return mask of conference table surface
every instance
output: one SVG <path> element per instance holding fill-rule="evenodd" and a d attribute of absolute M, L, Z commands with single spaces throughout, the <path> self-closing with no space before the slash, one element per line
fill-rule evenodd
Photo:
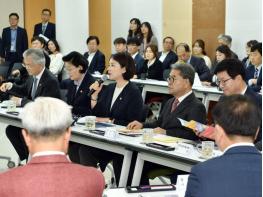
<path fill-rule="evenodd" d="M 107 133 L 103 136 L 91 133 L 87 131 L 85 126 L 81 125 L 76 125 L 72 127 L 72 132 L 71 141 L 101 149 L 123 155 L 124 158 L 122 167 L 120 180 L 119 187 L 125 187 L 127 183 L 128 176 L 131 162 L 132 154 L 134 151 L 138 152 L 136 164 L 132 182 L 132 185 L 139 185 L 139 182 L 144 161 L 148 161 L 170 167 L 188 172 L 190 171 L 192 166 L 200 162 L 205 161 L 205 159 L 201 158 L 199 152 L 194 146 L 189 144 L 189 140 L 178 139 L 174 144 L 164 143 L 167 145 L 174 146 L 175 150 L 171 151 L 167 151 L 161 150 L 154 148 L 149 147 L 142 143 L 142 136 L 134 137 L 126 136 L 117 134 L 113 132 L 121 128 L 121 126 L 116 125 L 109 127 L 103 127 L 98 129 L 103 130 Z M 23 127 L 22 126 L 21 120 L 18 115 L 15 115 L 7 113 L 6 109 L 0 108 L 0 121 L 3 123 L 19 127 Z M 153 138 L 161 139 L 168 136 L 158 135 Z M 214 156 L 220 155 L 220 151 L 215 151 Z M 17 108 L 18 113 L 22 108 Z M 113 133 L 115 135 L 109 135 L 109 133 Z M 158 143 L 162 143 L 158 141 Z"/>

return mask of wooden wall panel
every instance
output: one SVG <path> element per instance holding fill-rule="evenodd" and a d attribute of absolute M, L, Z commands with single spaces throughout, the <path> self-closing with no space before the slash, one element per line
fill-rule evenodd
<path fill-rule="evenodd" d="M 89 35 L 94 35 L 98 36 L 100 40 L 100 44 L 99 49 L 105 54 L 106 58 L 106 65 L 108 65 L 109 58 L 111 54 L 111 43 L 112 45 L 111 36 L 111 0 L 89 0 Z"/>
<path fill-rule="evenodd" d="M 27 31 L 28 35 L 29 43 L 33 35 L 34 27 L 34 25 L 40 22 L 41 22 L 41 13 L 42 9 L 46 8 L 50 9 L 52 13 L 50 22 L 55 22 L 55 0 L 46 0 L 42 1 L 38 0 L 24 0 L 24 13 L 25 27 Z"/>
<path fill-rule="evenodd" d="M 192 37 L 192 42 L 193 42 L 197 39 L 203 39 L 205 42 L 206 46 L 206 50 L 209 57 L 213 60 L 215 56 L 215 50 L 218 45 L 217 42 L 217 36 L 220 34 L 225 32 L 225 0 L 193 0 L 193 13 L 192 18 L 193 16 Z"/>

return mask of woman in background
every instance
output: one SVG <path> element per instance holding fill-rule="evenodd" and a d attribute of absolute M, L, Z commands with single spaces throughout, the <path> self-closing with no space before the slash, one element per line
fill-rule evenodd
<path fill-rule="evenodd" d="M 142 34 L 141 41 L 142 39 L 141 43 L 142 41 L 140 48 L 140 54 L 143 55 L 145 51 L 147 45 L 151 45 L 150 44 L 158 46 L 158 42 L 156 37 L 153 34 L 153 32 L 151 26 L 149 22 L 143 22 L 141 25 L 141 32 Z"/>
<path fill-rule="evenodd" d="M 225 59 L 227 59 L 231 58 L 231 52 L 230 48 L 226 45 L 222 45 L 218 47 L 217 46 L 216 53 L 216 57 L 210 70 L 212 77 L 212 82 L 205 81 L 201 83 L 204 85 L 209 86 L 216 86 L 217 77 L 214 74 L 215 69 L 218 63 Z"/>
<path fill-rule="evenodd" d="M 131 38 L 135 37 L 139 39 L 140 41 L 141 35 L 141 31 L 140 26 L 141 28 L 141 23 L 139 19 L 137 18 L 132 18 L 130 21 L 129 31 L 128 32 L 127 41 Z"/>
<path fill-rule="evenodd" d="M 50 39 L 47 44 L 48 51 L 50 55 L 49 56 L 51 61 L 50 62 L 49 70 L 57 77 L 62 71 L 64 63 L 62 59 L 63 55 L 60 53 L 60 49 L 59 45 L 57 41 L 53 39 Z"/>
<path fill-rule="evenodd" d="M 141 70 L 140 78 L 146 78 L 150 79 L 163 80 L 163 66 L 162 62 L 158 59 L 158 47 L 155 45 L 151 44 L 147 46 L 145 52 L 145 60 L 143 66 Z"/>
<path fill-rule="evenodd" d="M 205 62 L 209 69 L 211 68 L 211 61 L 209 57 L 207 55 L 205 49 L 205 43 L 202 39 L 198 39 L 194 42 L 193 47 L 193 55 L 199 57 L 203 58 L 205 61 Z"/>

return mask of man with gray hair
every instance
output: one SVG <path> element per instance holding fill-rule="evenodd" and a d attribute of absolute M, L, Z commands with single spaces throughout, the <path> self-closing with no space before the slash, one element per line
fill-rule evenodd
<path fill-rule="evenodd" d="M 15 102 L 17 106 L 22 106 L 40 96 L 60 98 L 60 93 L 59 84 L 57 80 L 53 74 L 49 70 L 45 68 L 45 58 L 42 49 L 27 49 L 23 54 L 24 60 L 24 64 L 30 76 L 23 85 L 18 85 L 14 83 L 9 82 L 1 84 L 0 90 L 3 92 L 8 92 L 9 94 L 16 95 L 10 98 Z M 13 145 L 17 152 L 19 156 L 21 161 L 28 158 L 28 151 L 24 143 L 21 132 L 21 128 L 16 127 L 12 126 L 8 126 L 6 129 L 7 136 Z"/>
<path fill-rule="evenodd" d="M 231 50 L 232 38 L 230 35 L 220 34 L 217 38 L 219 46 L 220 45 L 224 45 L 228 46 L 231 51 L 231 58 L 236 59 L 238 59 L 238 57 L 236 53 L 235 53 Z"/>
<path fill-rule="evenodd" d="M 101 196 L 105 185 L 103 175 L 96 168 L 86 167 L 76 164 L 71 163 L 66 155 L 71 134 L 71 130 L 72 116 L 70 106 L 61 100 L 55 98 L 45 97 L 40 97 L 25 106 L 20 115 L 23 127 L 22 133 L 32 158 L 27 165 L 0 174 L 0 196 L 12 197 L 15 196 L 62 196 L 66 197 L 81 196 Z"/>
<path fill-rule="evenodd" d="M 168 88 L 169 92 L 173 97 L 168 100 L 164 106 L 161 112 L 159 117 L 156 121 L 148 123 L 141 123 L 137 121 L 134 121 L 128 124 L 127 128 L 131 129 L 154 128 L 154 133 L 159 133 L 181 138 L 193 140 L 197 140 L 198 138 L 192 130 L 181 125 L 179 118 L 187 121 L 194 120 L 201 123 L 206 123 L 206 111 L 205 107 L 200 100 L 196 98 L 192 90 L 192 86 L 194 82 L 195 73 L 194 69 L 191 65 L 187 64 L 173 64 L 171 70 L 170 75 L 167 80 L 168 82 Z M 149 185 L 148 176 L 149 172 L 154 169 L 163 168 L 156 164 L 150 164 L 149 162 L 145 162 L 142 175 L 141 185 Z"/>

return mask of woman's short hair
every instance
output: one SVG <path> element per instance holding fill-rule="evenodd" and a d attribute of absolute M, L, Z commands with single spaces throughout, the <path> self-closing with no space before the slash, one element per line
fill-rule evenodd
<path fill-rule="evenodd" d="M 150 48 L 153 53 L 156 59 L 158 56 L 158 46 L 157 45 L 149 44 L 151 45 L 147 45 L 145 49 L 145 53 L 148 47 L 149 48 Z"/>
<path fill-rule="evenodd" d="M 36 138 L 48 138 L 55 139 L 63 134 L 72 124 L 72 120 L 71 107 L 61 100 L 56 98 L 46 97 L 38 97 L 35 101 L 28 103 L 23 109 L 20 115 L 22 122 L 23 127 L 27 130 L 30 135 Z"/>
<path fill-rule="evenodd" d="M 231 58 L 231 52 L 230 48 L 226 45 L 220 45 L 222 46 L 218 46 L 216 50 L 216 51 L 220 51 L 219 52 L 224 54 L 226 58 L 226 59 Z"/>
<path fill-rule="evenodd" d="M 73 66 L 77 67 L 82 66 L 82 70 L 80 70 L 80 73 L 85 73 L 88 67 L 88 61 L 83 55 L 76 51 L 73 51 L 63 57 L 62 60 L 65 62 L 70 62 Z"/>
<path fill-rule="evenodd" d="M 122 68 L 126 68 L 126 72 L 124 74 L 123 72 L 123 77 L 125 80 L 129 80 L 134 77 L 135 71 L 135 64 L 133 58 L 128 54 L 124 52 L 122 53 L 117 53 L 112 55 L 111 58 L 119 63 Z"/>
<path fill-rule="evenodd" d="M 99 38 L 96 36 L 89 36 L 86 41 L 86 45 L 87 44 L 92 40 L 95 40 L 98 46 L 100 43 Z"/>

